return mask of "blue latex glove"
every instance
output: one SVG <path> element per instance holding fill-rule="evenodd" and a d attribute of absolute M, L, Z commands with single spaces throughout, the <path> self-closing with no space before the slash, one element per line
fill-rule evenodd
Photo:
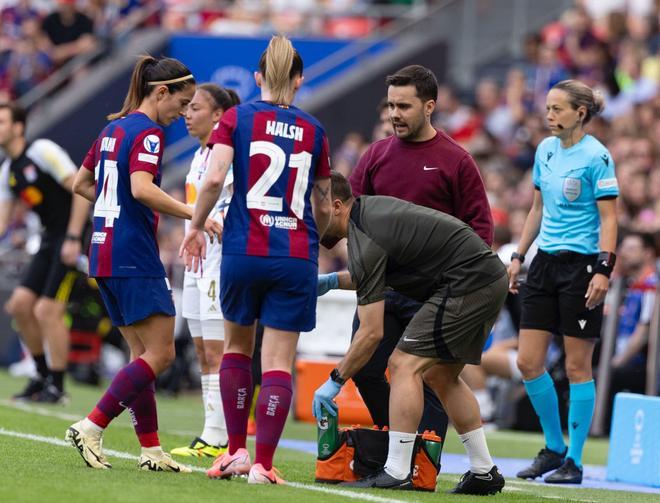
<path fill-rule="evenodd" d="M 339 275 L 335 272 L 327 274 L 322 274 L 318 275 L 318 283 L 317 296 L 321 296 L 325 294 L 332 289 L 336 289 L 339 287 L 338 276 Z"/>
<path fill-rule="evenodd" d="M 318 388 L 314 394 L 313 405 L 313 414 L 316 419 L 321 418 L 321 406 L 322 404 L 331 415 L 336 416 L 338 411 L 336 403 L 333 400 L 341 390 L 341 385 L 340 385 L 329 378 L 323 385 Z"/>

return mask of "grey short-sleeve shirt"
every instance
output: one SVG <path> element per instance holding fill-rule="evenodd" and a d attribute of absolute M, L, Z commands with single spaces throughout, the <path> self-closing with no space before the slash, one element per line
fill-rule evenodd
<path fill-rule="evenodd" d="M 382 300 L 387 287 L 416 300 L 425 301 L 436 291 L 444 289 L 448 296 L 458 296 L 467 294 L 491 283 L 506 273 L 506 269 L 497 256 L 469 226 L 456 218 L 436 210 L 423 207 L 388 196 L 361 196 L 355 200 L 350 215 L 348 233 L 349 272 L 357 288 L 358 304 L 363 305 Z"/>

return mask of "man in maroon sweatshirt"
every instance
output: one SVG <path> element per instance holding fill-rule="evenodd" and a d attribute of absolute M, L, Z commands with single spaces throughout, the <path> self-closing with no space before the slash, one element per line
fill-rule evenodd
<path fill-rule="evenodd" d="M 450 214 L 470 225 L 479 236 L 490 246 L 493 238 L 493 223 L 484 185 L 477 166 L 470 154 L 443 132 L 435 129 L 431 124 L 431 116 L 435 108 L 438 90 L 437 81 L 432 71 L 418 64 L 403 68 L 386 79 L 389 115 L 394 129 L 394 135 L 373 143 L 361 158 L 350 178 L 353 193 L 356 197 L 362 195 L 385 195 L 395 197 Z M 422 304 L 390 290 L 385 299 L 384 336 L 371 360 L 353 378 L 376 425 L 389 425 L 389 385 L 384 375 L 388 360 L 409 322 Z M 434 430 L 445 440 L 448 418 L 439 400 L 430 387 L 425 385 L 425 409 L 418 431 Z M 360 323 L 356 314 L 353 326 L 353 336 Z"/>

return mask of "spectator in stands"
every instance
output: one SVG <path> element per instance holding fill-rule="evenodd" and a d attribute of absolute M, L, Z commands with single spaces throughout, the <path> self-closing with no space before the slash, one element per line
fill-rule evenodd
<path fill-rule="evenodd" d="M 375 142 L 393 135 L 393 127 L 389 115 L 389 110 L 387 102 L 387 97 L 384 97 L 379 104 L 377 108 L 378 116 L 378 120 L 372 132 L 372 142 Z"/>
<path fill-rule="evenodd" d="M 34 18 L 28 18 L 22 21 L 22 37 L 14 45 L 14 49 L 10 54 L 7 66 L 7 70 L 14 96 L 21 96 L 45 79 L 51 72 L 53 64 L 48 53 L 44 48 L 43 40 L 40 30 L 38 19 Z"/>
<path fill-rule="evenodd" d="M 595 95 L 592 89 L 577 81 L 569 80 L 556 84 L 547 95 L 547 119 L 552 135 L 539 145 L 533 170 L 534 202 L 526 221 L 517 252 L 512 254 L 509 269 L 512 293 L 518 293 L 517 278 L 526 253 L 538 235 L 539 250 L 530 267 L 522 297 L 522 314 L 520 328 L 518 362 L 528 395 L 540 420 L 546 443 L 531 465 L 517 474 L 519 478 L 534 479 L 553 469 L 558 469 L 544 479 L 548 483 L 582 483 L 582 452 L 590 427 L 595 399 L 595 390 L 591 366 L 595 340 L 599 337 L 603 310 L 602 303 L 609 284 L 608 278 L 614 265 L 617 227 L 616 216 L 616 199 L 618 191 L 613 162 L 607 149 L 593 137 L 585 133 L 584 126 L 603 109 L 602 97 Z M 570 382 L 569 429 L 569 448 L 565 445 L 562 433 L 557 395 L 553 381 L 544 366 L 553 332 L 563 335 L 566 357 L 566 371 Z"/>
<path fill-rule="evenodd" d="M 78 55 L 92 51 L 96 46 L 93 22 L 89 17 L 77 9 L 75 0 L 57 0 L 57 10 L 49 15 L 43 20 L 42 28 L 52 46 L 51 51 L 52 58 L 56 65 L 61 66 L 69 60 Z"/>
<path fill-rule="evenodd" d="M 443 130 L 456 141 L 463 145 L 467 145 L 476 135 L 481 126 L 481 121 L 479 118 L 469 106 L 462 104 L 458 98 L 456 89 L 446 84 L 439 86 L 435 114 L 433 118 L 433 126 Z"/>
<path fill-rule="evenodd" d="M 658 280 L 658 274 L 656 270 L 656 249 L 652 235 L 633 232 L 624 238 L 618 249 L 620 266 L 619 271 L 627 284 L 624 298 L 619 309 L 619 321 L 614 356 L 611 362 L 612 371 L 608 412 L 606 425 L 610 424 L 609 418 L 615 394 L 622 391 L 645 393 L 646 369 L 646 353 L 650 323 L 655 303 Z"/>

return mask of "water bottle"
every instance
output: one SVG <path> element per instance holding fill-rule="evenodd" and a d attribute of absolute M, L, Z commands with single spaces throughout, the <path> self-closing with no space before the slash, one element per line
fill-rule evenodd
<path fill-rule="evenodd" d="M 89 261 L 87 256 L 83 254 L 80 254 L 76 261 L 76 265 L 75 266 L 78 271 L 85 274 L 89 274 Z"/>
<path fill-rule="evenodd" d="M 443 447 L 443 439 L 437 435 L 436 435 L 434 431 L 425 431 L 422 435 L 422 440 L 425 448 L 435 466 L 439 469 L 439 462 L 441 455 Z"/>
<path fill-rule="evenodd" d="M 321 415 L 317 421 L 318 460 L 328 459 L 335 451 L 339 444 L 338 415 L 334 416 L 328 412 L 326 408 L 322 405 L 321 408 Z"/>

